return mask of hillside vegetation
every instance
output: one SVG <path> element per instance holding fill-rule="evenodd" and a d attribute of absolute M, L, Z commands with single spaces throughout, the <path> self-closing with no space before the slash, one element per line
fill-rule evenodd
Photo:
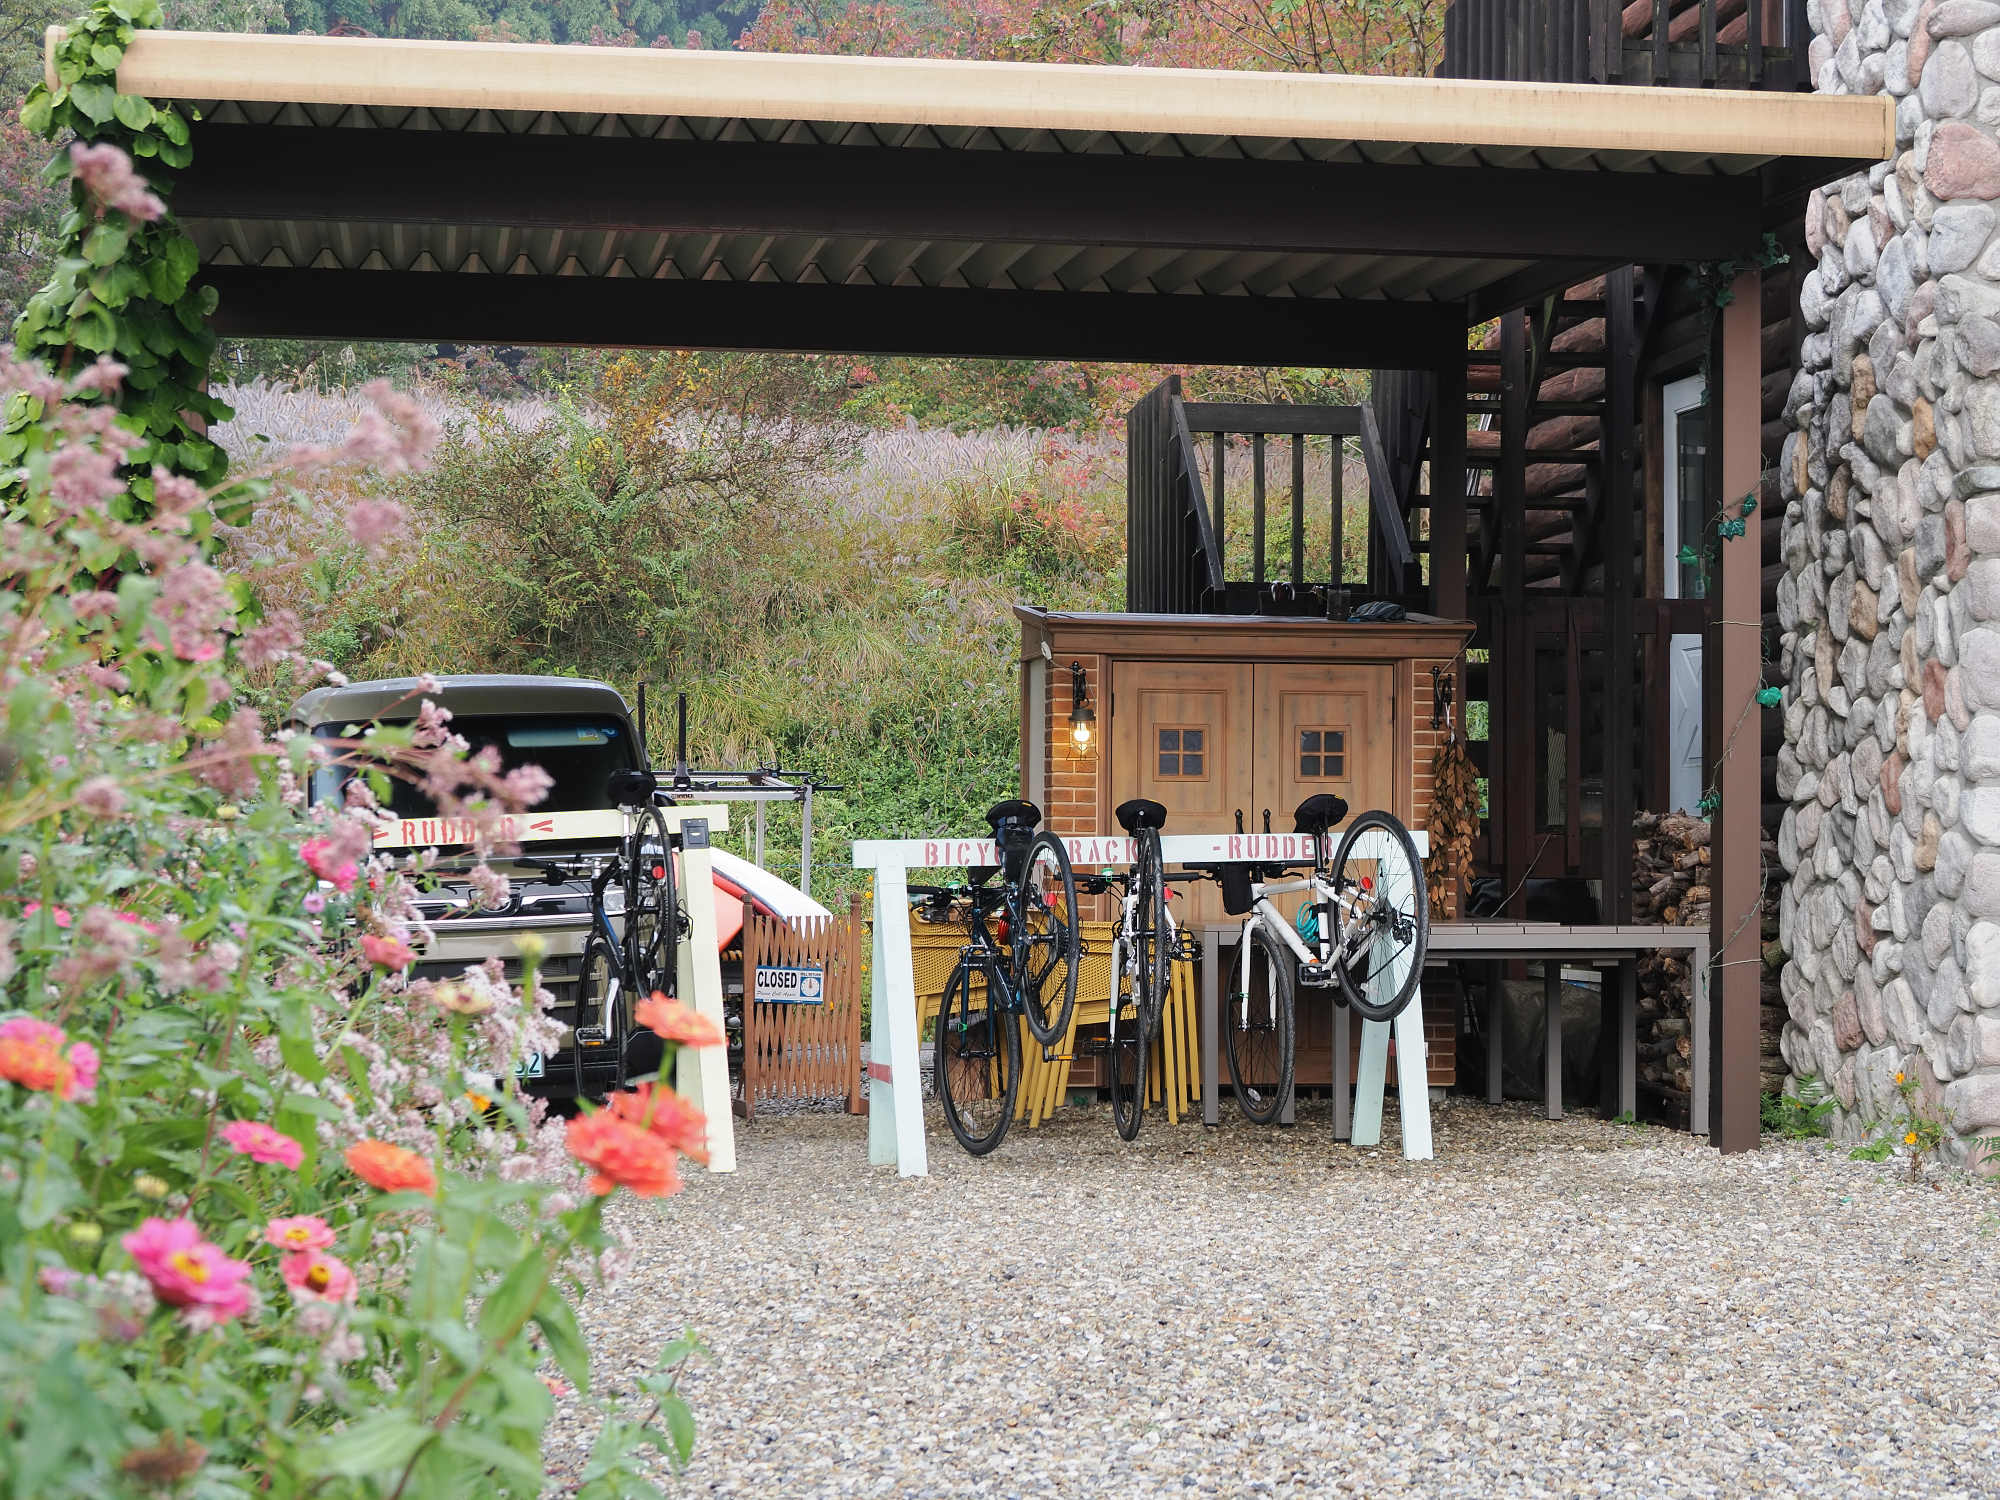
<path fill-rule="evenodd" d="M 815 804 L 823 859 L 847 839 L 976 826 L 984 807 L 1017 787 L 1017 602 L 1080 610 L 1123 607 L 1124 455 L 1123 431 L 867 426 L 853 416 L 852 369 L 836 361 L 742 355 L 615 360 L 585 396 L 486 401 L 427 386 L 423 398 L 447 432 L 431 472 L 390 483 L 348 476 L 323 480 L 229 538 L 223 563 L 246 576 L 264 609 L 291 609 L 307 626 L 311 650 L 354 677 L 456 671 L 558 672 L 605 677 L 627 692 L 647 682 L 655 705 L 689 693 L 693 758 L 708 768 L 780 764 L 847 788 Z M 360 397 L 255 384 L 223 391 L 240 415 L 216 434 L 244 459 L 270 442 L 322 442 L 352 424 Z M 408 508 L 405 536 L 372 558 L 340 524 L 349 508 L 387 492 Z M 1310 454 L 1308 485 L 1324 496 L 1331 453 Z M 289 699 L 294 684 L 274 677 L 258 684 L 271 708 Z M 1231 456 L 1230 492 L 1248 495 L 1247 454 Z M 1359 558 L 1361 505 L 1350 503 L 1346 557 Z M 667 753 L 671 710 L 654 713 L 654 753 Z M 1324 507 L 1307 539 L 1310 557 L 1327 556 Z M 790 856 L 780 835 L 771 845 L 782 873 Z M 1272 479 L 1289 470 L 1274 452 Z"/>

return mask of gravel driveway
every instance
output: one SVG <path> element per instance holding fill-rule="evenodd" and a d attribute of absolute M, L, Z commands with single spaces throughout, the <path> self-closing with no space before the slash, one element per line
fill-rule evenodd
<path fill-rule="evenodd" d="M 631 1281 L 585 1308 L 606 1379 L 642 1368 L 660 1339 L 692 1322 L 716 1352 L 687 1382 L 701 1431 L 686 1491 L 729 1496 L 1492 1495 L 2000 1495 L 2000 1187 L 1949 1179 L 1934 1187 L 1814 1143 L 1727 1159 L 1681 1135 L 1454 1101 L 1436 1112 L 1438 1161 L 1416 1164 L 1331 1143 L 1326 1107 L 1302 1106 L 1298 1129 L 1168 1127 L 1156 1112 L 1133 1147 L 1116 1140 L 1105 1109 L 1066 1112 L 977 1162 L 934 1133 L 927 1181 L 865 1166 L 865 1121 L 821 1116 L 761 1121 L 739 1134 L 739 1174 L 696 1178 L 664 1216 L 623 1204 L 642 1239 Z"/>

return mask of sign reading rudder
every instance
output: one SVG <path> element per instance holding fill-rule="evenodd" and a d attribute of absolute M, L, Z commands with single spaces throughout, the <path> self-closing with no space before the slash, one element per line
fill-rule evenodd
<path fill-rule="evenodd" d="M 759 1003 L 820 1005 L 825 1001 L 825 969 L 820 965 L 774 966 L 758 965 L 754 986 L 754 1000 Z"/>

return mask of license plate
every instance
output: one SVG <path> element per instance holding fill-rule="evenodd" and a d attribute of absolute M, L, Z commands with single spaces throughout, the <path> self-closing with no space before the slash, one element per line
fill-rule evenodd
<path fill-rule="evenodd" d="M 516 1066 L 517 1076 L 523 1078 L 540 1078 L 544 1076 L 545 1060 L 540 1052 L 527 1054 Z"/>

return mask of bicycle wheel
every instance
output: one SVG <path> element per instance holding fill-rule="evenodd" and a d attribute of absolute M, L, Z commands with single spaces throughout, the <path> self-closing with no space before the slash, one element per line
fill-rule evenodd
<path fill-rule="evenodd" d="M 1344 898 L 1336 903 L 1336 966 L 1341 992 L 1350 1006 L 1366 1020 L 1389 1021 L 1402 1012 L 1418 989 L 1428 945 L 1428 900 L 1421 860 L 1405 826 L 1389 812 L 1374 810 L 1355 820 L 1342 839 L 1334 867 L 1336 886 Z M 1373 833 L 1367 858 L 1356 847 L 1363 834 Z M 1345 895 L 1351 890 L 1359 893 L 1350 911 Z"/>
<path fill-rule="evenodd" d="M 985 981 L 975 994 L 973 965 L 955 967 L 946 987 L 934 1034 L 936 1089 L 953 1134 L 968 1153 L 979 1157 L 997 1148 L 1010 1126 L 1019 1082 L 1021 1043 L 1014 1016 L 997 1004 L 998 976 L 989 971 L 977 975 Z"/>
<path fill-rule="evenodd" d="M 1106 1052 L 1114 1125 L 1119 1136 L 1128 1142 L 1136 1138 L 1143 1123 L 1148 1045 L 1139 980 L 1143 971 L 1136 965 L 1134 952 L 1120 939 L 1114 952 L 1113 1003 L 1110 1008 Z"/>
<path fill-rule="evenodd" d="M 1246 1120 L 1265 1126 L 1276 1121 L 1292 1088 L 1294 1072 L 1294 1003 L 1290 955 L 1261 924 L 1254 924 L 1239 952 L 1222 1026 L 1236 1101 Z"/>
<path fill-rule="evenodd" d="M 1167 920 L 1165 880 L 1157 829 L 1142 829 L 1138 839 L 1139 862 L 1135 872 L 1137 895 L 1136 925 L 1133 935 L 1132 967 L 1136 975 L 1143 1040 L 1148 1044 L 1159 1038 L 1162 1013 L 1171 977 L 1172 939 Z"/>
<path fill-rule="evenodd" d="M 656 991 L 675 995 L 679 927 L 674 866 L 666 825 L 657 807 L 648 806 L 634 811 L 634 825 L 625 845 L 623 955 L 634 992 L 630 1004 Z"/>
<path fill-rule="evenodd" d="M 1065 847 L 1055 835 L 1045 830 L 1037 835 L 1029 849 L 1021 873 L 1016 914 L 1021 929 L 1012 933 L 1012 970 L 1031 1033 L 1037 1041 L 1046 1045 L 1062 1040 L 1074 1008 L 1080 950 L 1076 885 Z"/>

